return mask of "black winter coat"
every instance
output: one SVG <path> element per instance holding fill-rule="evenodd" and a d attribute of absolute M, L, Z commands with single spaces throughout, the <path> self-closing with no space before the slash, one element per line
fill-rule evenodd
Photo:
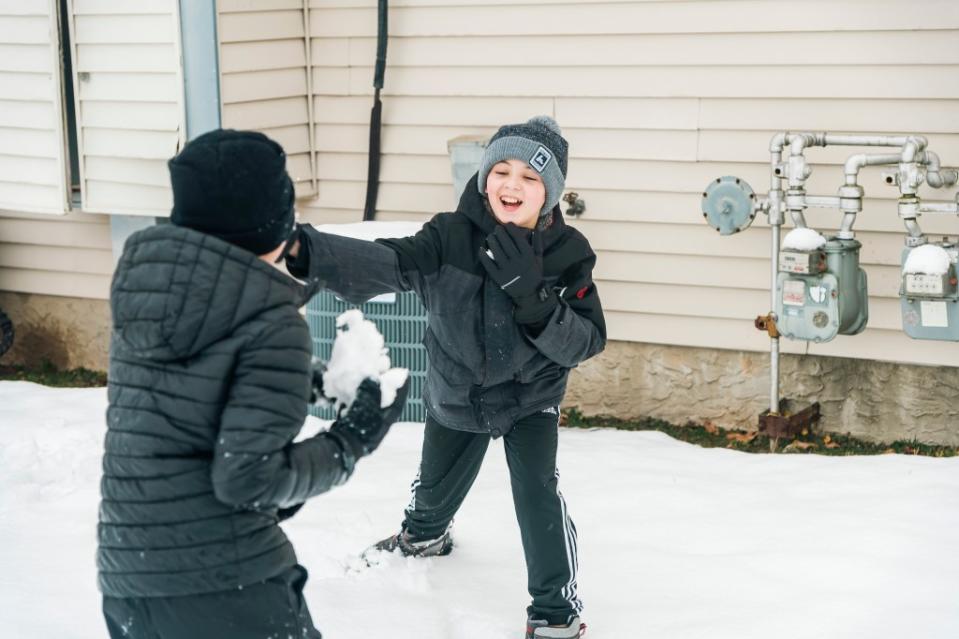
<path fill-rule="evenodd" d="M 513 301 L 487 274 L 478 258 L 479 249 L 498 224 L 484 197 L 468 185 L 455 212 L 437 214 L 415 236 L 371 242 L 325 234 L 303 226 L 300 253 L 287 264 L 294 276 L 319 278 L 325 286 L 352 303 L 361 303 L 383 292 L 415 290 L 428 311 L 428 326 L 424 337 L 429 363 L 423 397 L 429 414 L 442 425 L 457 430 L 489 433 L 495 437 L 505 435 L 519 418 L 559 404 L 565 392 L 569 369 L 604 350 L 606 331 L 600 299 L 591 276 L 596 257 L 582 233 L 565 224 L 558 207 L 552 213 L 552 223 L 542 231 L 544 283 L 558 294 L 559 304 L 542 326 L 522 326 L 513 319 Z"/>
<path fill-rule="evenodd" d="M 308 293 L 302 285 L 244 250 L 197 231 L 162 224 L 134 234 L 127 243 L 112 282 L 111 301 L 114 328 L 111 343 L 106 434 L 98 534 L 97 560 L 100 591 L 111 597 L 170 596 L 228 590 L 276 576 L 296 563 L 293 548 L 278 525 L 278 508 L 294 505 L 345 480 L 338 443 L 322 434 L 297 444 L 291 443 L 305 420 L 310 392 L 311 342 L 307 326 L 297 311 Z"/>

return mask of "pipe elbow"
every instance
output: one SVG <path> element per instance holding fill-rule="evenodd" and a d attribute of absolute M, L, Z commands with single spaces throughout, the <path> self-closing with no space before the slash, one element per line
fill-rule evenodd
<path fill-rule="evenodd" d="M 775 134 L 774 134 L 770 141 L 769 149 L 771 153 L 781 153 L 784 147 L 787 135 L 787 132 L 780 132 Z"/>
<path fill-rule="evenodd" d="M 858 174 L 862 168 L 867 164 L 867 154 L 856 154 L 849 157 L 844 164 L 844 171 L 846 183 L 847 186 L 855 186 L 858 182 Z"/>
<path fill-rule="evenodd" d="M 901 161 L 907 163 L 916 162 L 919 154 L 921 152 L 925 149 L 928 143 L 926 138 L 923 136 L 911 136 L 907 136 L 906 141 L 902 148 Z"/>

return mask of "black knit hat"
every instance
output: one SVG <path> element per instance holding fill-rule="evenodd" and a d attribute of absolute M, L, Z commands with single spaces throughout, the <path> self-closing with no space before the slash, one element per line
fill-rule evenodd
<path fill-rule="evenodd" d="M 217 129 L 204 134 L 189 142 L 180 153 L 168 162 L 173 192 L 172 223 L 210 234 L 258 255 L 269 253 L 289 237 L 294 223 L 294 187 L 285 169 L 286 155 L 279 144 L 258 132 Z"/>
<path fill-rule="evenodd" d="M 493 166 L 499 162 L 511 159 L 523 161 L 541 175 L 546 191 L 544 204 L 540 212 L 541 216 L 547 215 L 558 203 L 565 187 L 565 178 L 567 173 L 568 143 L 562 136 L 561 128 L 551 117 L 544 115 L 531 118 L 526 123 L 505 125 L 494 134 L 485 150 L 478 173 L 477 186 L 480 193 L 485 195 L 487 177 Z"/>

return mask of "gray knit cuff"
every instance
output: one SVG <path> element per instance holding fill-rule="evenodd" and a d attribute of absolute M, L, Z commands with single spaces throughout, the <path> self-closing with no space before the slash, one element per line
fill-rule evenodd
<path fill-rule="evenodd" d="M 493 140 L 486 149 L 478 172 L 477 185 L 480 194 L 486 194 L 486 183 L 488 174 L 494 165 L 502 161 L 512 159 L 523 161 L 540 174 L 545 187 L 545 200 L 539 216 L 547 215 L 559 202 L 565 187 L 565 179 L 558 162 L 551 151 L 544 145 L 524 137 L 516 136 L 505 136 Z"/>

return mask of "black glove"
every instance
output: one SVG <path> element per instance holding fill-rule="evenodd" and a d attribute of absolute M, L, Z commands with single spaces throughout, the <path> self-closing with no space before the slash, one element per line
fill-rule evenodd
<path fill-rule="evenodd" d="M 543 256 L 542 235 L 509 223 L 498 226 L 486 239 L 485 246 L 480 246 L 479 259 L 489 275 L 512 299 L 516 307 L 513 315 L 519 324 L 538 324 L 550 316 L 558 303 L 556 295 L 543 284 Z"/>
<path fill-rule="evenodd" d="M 331 398 L 327 397 L 324 392 L 324 388 L 323 375 L 326 370 L 326 362 L 314 357 L 311 367 L 311 391 L 309 403 L 313 405 L 329 406 L 332 402 Z"/>
<path fill-rule="evenodd" d="M 279 521 L 284 521 L 290 518 L 294 515 L 303 507 L 305 502 L 302 502 L 288 507 L 278 508 L 277 515 Z"/>
<path fill-rule="evenodd" d="M 379 384 L 371 379 L 365 379 L 359 386 L 354 400 L 345 415 L 335 421 L 328 431 L 329 435 L 335 437 L 344 449 L 344 453 L 352 455 L 354 460 L 344 459 L 344 465 L 350 473 L 356 460 L 371 453 L 378 447 L 393 423 L 400 417 L 408 395 L 410 382 L 409 376 L 402 386 L 398 388 L 394 402 L 385 408 L 380 408 L 381 392 Z"/>

